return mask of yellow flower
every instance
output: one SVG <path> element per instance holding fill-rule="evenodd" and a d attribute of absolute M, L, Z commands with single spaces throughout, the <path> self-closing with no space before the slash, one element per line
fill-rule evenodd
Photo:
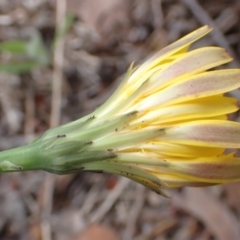
<path fill-rule="evenodd" d="M 96 150 L 108 150 L 117 156 L 104 161 L 84 164 L 85 170 L 100 170 L 119 174 L 133 179 L 145 185 L 158 192 L 162 188 L 188 186 L 204 186 L 230 182 L 240 180 L 240 159 L 235 157 L 231 154 L 223 154 L 227 148 L 240 148 L 240 124 L 227 120 L 227 114 L 238 111 L 237 100 L 233 98 L 223 96 L 224 93 L 240 87 L 240 69 L 217 70 L 207 71 L 233 60 L 224 49 L 217 47 L 204 47 L 187 52 L 191 44 L 209 32 L 211 28 L 204 26 L 163 49 L 139 67 L 135 69 L 130 68 L 122 83 L 110 99 L 94 113 L 95 117 L 103 120 L 114 121 L 117 117 L 129 114 L 129 118 L 123 126 L 116 127 L 115 131 L 101 135 L 99 139 L 94 139 L 94 143 L 87 149 Z"/>
<path fill-rule="evenodd" d="M 39 139 L 23 148 L 1 153 L 0 158 L 0 171 L 4 172 L 42 169 L 51 172 L 63 174 L 79 171 L 95 171 L 106 172 L 125 176 L 138 182 L 161 194 L 161 189 L 166 188 L 189 186 L 205 186 L 240 181 L 240 158 L 234 157 L 234 153 L 226 154 L 226 149 L 233 149 L 240 148 L 240 123 L 227 120 L 227 115 L 238 110 L 237 99 L 223 96 L 223 94 L 240 87 L 240 69 L 214 70 L 209 70 L 231 61 L 232 59 L 223 48 L 215 47 L 204 47 L 188 52 L 190 45 L 211 31 L 208 26 L 204 26 L 161 50 L 147 61 L 138 67 L 131 66 L 123 79 L 122 83 L 108 101 L 89 115 L 74 122 L 49 130 Z M 21 155 L 23 160 L 16 160 Z"/>

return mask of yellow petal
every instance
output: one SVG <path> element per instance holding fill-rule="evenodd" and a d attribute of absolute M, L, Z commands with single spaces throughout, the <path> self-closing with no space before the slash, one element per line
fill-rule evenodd
<path fill-rule="evenodd" d="M 199 73 L 218 66 L 231 61 L 233 59 L 229 55 L 224 49 L 216 47 L 205 47 L 203 48 L 197 49 L 187 53 L 183 54 L 164 68 L 160 70 L 153 75 L 150 80 L 151 84 L 148 91 L 152 93 L 160 89 L 181 79 L 194 74 Z"/>
<path fill-rule="evenodd" d="M 120 102 L 125 99 L 125 97 L 130 95 L 134 90 L 138 89 L 141 84 L 149 78 L 152 74 L 158 70 L 162 69 L 164 67 L 164 63 L 171 61 L 168 57 L 176 53 L 182 52 L 182 50 L 185 50 L 194 42 L 205 35 L 212 30 L 209 26 L 205 26 L 189 34 L 156 53 L 149 59 L 140 66 L 135 69 L 130 68 L 124 79 L 122 83 L 108 101 L 99 109 L 94 112 L 98 115 L 100 114 L 102 115 L 107 112 L 115 106 Z M 172 58 L 173 60 L 176 56 Z M 161 65 L 158 64 L 161 63 Z"/>
<path fill-rule="evenodd" d="M 214 117 L 231 113 L 236 111 L 240 108 L 237 105 L 237 101 L 235 98 L 231 98 L 222 96 L 213 96 L 186 102 L 180 104 L 172 105 L 156 109 L 148 112 L 141 117 L 137 118 L 134 122 L 135 124 L 144 122 L 146 124 L 161 124 L 186 120 L 202 119 L 205 118 Z"/>
<path fill-rule="evenodd" d="M 184 49 L 188 48 L 191 44 L 199 39 L 208 33 L 212 30 L 209 26 L 203 26 L 203 27 L 196 30 L 187 35 L 175 42 L 164 48 L 157 53 L 155 54 L 144 63 L 132 74 L 130 80 L 129 78 L 129 83 L 132 82 L 136 81 L 140 77 L 146 72 L 158 64 L 169 56 L 181 51 L 183 49 Z"/>
<path fill-rule="evenodd" d="M 194 121 L 180 124 L 176 126 L 170 127 L 164 131 L 166 133 L 159 138 L 163 141 L 166 141 L 184 144 L 199 146 L 217 147 L 230 148 L 240 148 L 240 123 L 228 121 L 218 120 L 200 120 L 198 121 Z"/>
<path fill-rule="evenodd" d="M 161 106 L 165 106 L 170 104 L 174 104 L 195 99 L 216 95 L 227 92 L 240 87 L 240 69 L 230 69 L 226 70 L 221 70 L 201 73 L 185 79 L 162 90 L 144 99 L 140 104 L 139 110 L 144 110 L 155 107 Z"/>
<path fill-rule="evenodd" d="M 223 153 L 224 149 L 222 148 L 217 148 L 211 147 L 213 148 L 198 146 L 191 146 L 173 143 L 169 143 L 155 140 L 157 141 L 152 141 L 146 144 L 143 144 L 139 146 L 140 149 L 144 149 L 146 151 L 150 151 L 161 154 L 162 155 L 166 155 L 176 157 L 183 157 L 188 158 L 192 157 L 193 158 L 201 156 L 203 157 L 207 157 L 219 155 Z M 148 158 L 148 156 L 145 157 Z"/>
<path fill-rule="evenodd" d="M 240 158 L 236 158 L 229 156 L 223 156 L 219 157 L 203 158 L 194 159 L 186 161 L 172 162 L 172 169 L 175 174 L 179 174 L 184 178 L 189 180 L 191 179 L 196 181 L 214 183 L 226 183 L 240 180 Z"/>
<path fill-rule="evenodd" d="M 161 179 L 161 181 L 165 183 L 165 186 L 162 186 L 162 188 L 177 188 L 185 186 L 194 187 L 204 187 L 209 186 L 216 185 L 216 183 L 213 183 L 201 182 L 197 180 L 191 179 L 186 179 L 181 176 L 176 176 L 173 174 L 169 175 L 165 174 L 160 174 L 154 173 L 154 175 L 160 179 Z"/>

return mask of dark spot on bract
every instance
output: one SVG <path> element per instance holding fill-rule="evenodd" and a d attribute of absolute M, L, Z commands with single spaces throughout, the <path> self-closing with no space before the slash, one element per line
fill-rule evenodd
<path fill-rule="evenodd" d="M 57 138 L 62 138 L 66 137 L 66 134 L 61 134 L 57 135 Z"/>

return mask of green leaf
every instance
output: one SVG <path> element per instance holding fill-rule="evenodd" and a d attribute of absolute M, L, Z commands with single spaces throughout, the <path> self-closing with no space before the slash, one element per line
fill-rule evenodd
<path fill-rule="evenodd" d="M 28 72 L 35 68 L 39 66 L 40 65 L 36 62 L 30 61 L 32 62 L 20 62 L 2 63 L 0 65 L 0 73 L 3 72 L 9 73 L 13 73 L 17 74 L 24 73 Z"/>
<path fill-rule="evenodd" d="M 7 52 L 13 54 L 25 54 L 26 52 L 26 50 L 27 42 L 25 42 L 21 40 L 12 40 L 8 41 L 0 43 L 0 51 Z"/>
<path fill-rule="evenodd" d="M 20 55 L 26 59 L 27 58 L 28 60 L 21 63 L 20 60 L 18 62 L 6 63 L 1 64 L 0 69 L 0 71 L 11 72 L 20 73 L 29 71 L 34 67 L 37 65 L 42 66 L 46 66 L 48 65 L 50 61 L 50 57 L 39 32 L 37 30 L 33 35 L 30 41 L 14 40 L 4 42 L 0 44 L 0 51 L 5 52 L 7 52 L 11 54 L 14 59 L 15 55 Z M 29 62 L 32 60 L 34 62 Z"/>

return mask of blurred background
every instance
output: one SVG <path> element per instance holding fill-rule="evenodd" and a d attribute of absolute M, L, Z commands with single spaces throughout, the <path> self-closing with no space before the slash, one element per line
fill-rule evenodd
<path fill-rule="evenodd" d="M 51 127 L 77 119 L 91 111 L 104 102 L 119 84 L 119 78 L 133 61 L 138 63 L 161 48 L 203 25 L 208 24 L 214 28 L 213 32 L 193 46 L 217 45 L 225 48 L 236 59 L 227 67 L 240 67 L 240 0 L 234 0 L 69 0 L 0 0 L 0 150 L 16 147 L 27 143 Z M 39 171 L 0 175 L 0 239 L 7 240 L 159 240 L 240 240 L 240 183 L 201 189 L 192 188 L 170 191 L 168 200 L 129 180 L 106 174 L 86 173 L 58 176 Z M 240 99 L 240 93 L 238 89 L 230 94 Z M 238 121 L 239 112 L 231 116 Z"/>

